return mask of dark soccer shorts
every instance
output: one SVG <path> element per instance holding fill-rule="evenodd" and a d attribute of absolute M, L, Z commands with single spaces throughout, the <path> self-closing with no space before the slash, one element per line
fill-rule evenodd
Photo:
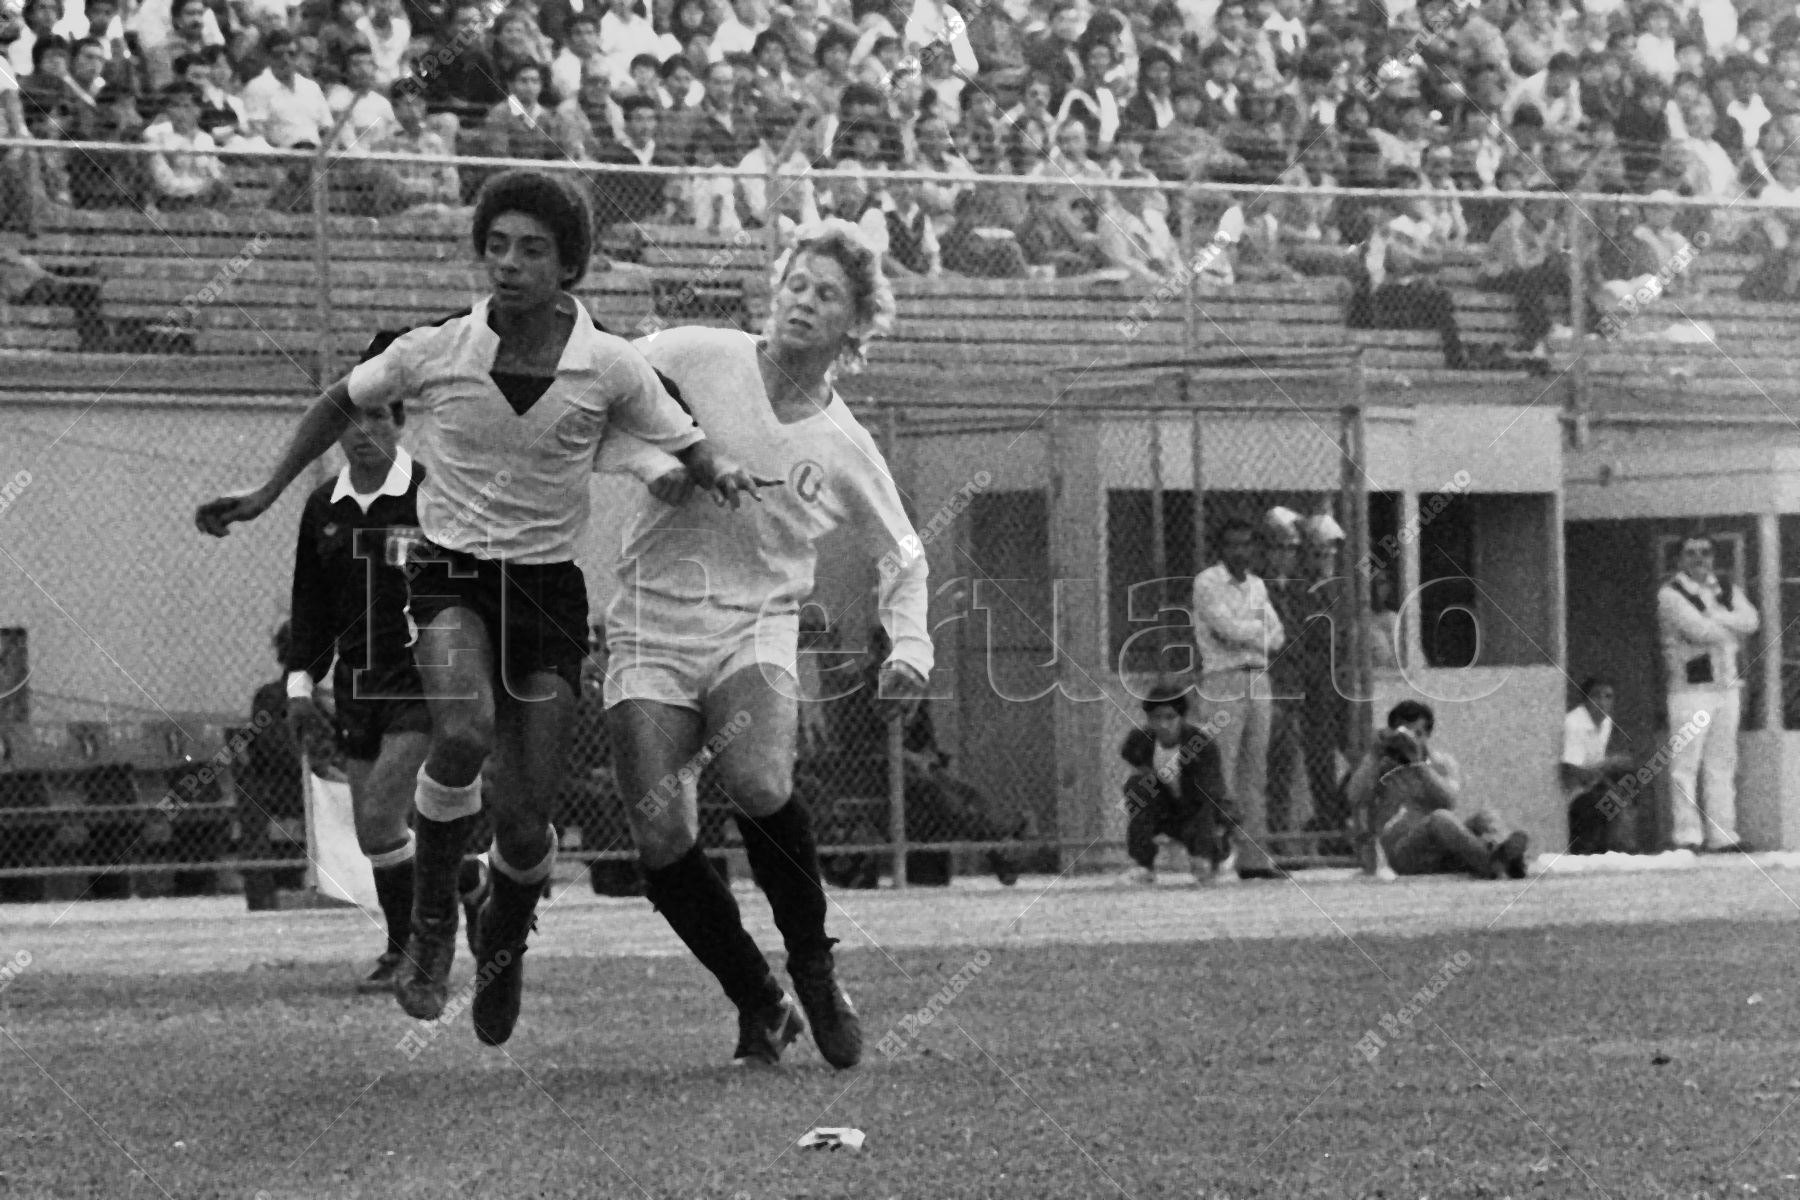
<path fill-rule="evenodd" d="M 417 570 L 410 575 L 408 613 L 415 627 L 422 628 L 451 607 L 471 610 L 479 616 L 495 649 L 495 686 L 505 688 L 509 683 L 523 694 L 530 695 L 529 675 L 552 671 L 566 681 L 574 695 L 580 695 L 582 666 L 589 653 L 588 604 L 584 575 L 575 563 L 521 564 L 485 559 L 427 544 L 418 550 Z"/>
<path fill-rule="evenodd" d="M 429 733 L 431 727 L 421 681 L 415 668 L 409 664 L 403 667 L 362 671 L 357 676 L 341 670 L 334 675 L 335 737 L 338 749 L 347 757 L 372 763 L 379 755 L 382 738 L 388 733 Z"/>

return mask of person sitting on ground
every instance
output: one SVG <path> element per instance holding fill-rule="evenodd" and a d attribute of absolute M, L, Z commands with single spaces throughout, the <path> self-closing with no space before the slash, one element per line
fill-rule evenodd
<path fill-rule="evenodd" d="M 1215 882 L 1229 856 L 1235 819 L 1224 776 L 1221 753 L 1209 733 L 1188 723 L 1188 690 L 1164 685 L 1154 688 L 1142 704 L 1147 724 L 1127 735 L 1119 753 L 1132 770 L 1124 786 L 1127 821 L 1127 853 L 1135 864 L 1126 877 L 1132 883 L 1154 883 L 1158 836 L 1172 839 L 1187 848 L 1194 880 L 1205 887 Z"/>
<path fill-rule="evenodd" d="M 1583 701 L 1566 714 L 1563 747 L 1558 773 L 1568 807 L 1571 854 L 1597 854 L 1616 849 L 1629 850 L 1632 841 L 1626 833 L 1625 810 L 1620 800 L 1607 801 L 1615 784 L 1636 767 L 1630 756 L 1607 753 L 1614 726 L 1610 714 L 1617 692 L 1612 680 L 1596 676 L 1583 680 L 1578 688 Z"/>
<path fill-rule="evenodd" d="M 1430 745 L 1436 717 L 1429 705 L 1406 699 L 1389 710 L 1386 725 L 1345 785 L 1347 798 L 1364 834 L 1374 834 L 1375 872 L 1379 877 L 1467 872 L 1483 879 L 1524 878 L 1527 837 L 1521 831 L 1503 835 L 1499 815 L 1484 809 L 1463 820 L 1452 811 L 1463 797 L 1463 777 L 1454 757 Z"/>

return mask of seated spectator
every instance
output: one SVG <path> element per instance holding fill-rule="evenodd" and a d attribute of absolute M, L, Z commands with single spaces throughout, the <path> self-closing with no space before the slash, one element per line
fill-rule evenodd
<path fill-rule="evenodd" d="M 952 273 L 981 278 L 1020 278 L 1026 275 L 1026 262 L 1016 234 L 1011 228 L 985 223 L 989 211 L 982 195 L 972 189 L 958 194 L 949 222 L 938 236 L 940 257 L 943 268 Z"/>
<path fill-rule="evenodd" d="M 300 48 L 293 34 L 278 29 L 264 42 L 270 65 L 243 88 L 242 100 L 251 131 L 276 149 L 312 149 L 320 146 L 336 121 L 321 87 L 299 70 Z"/>
<path fill-rule="evenodd" d="M 1030 828 L 1030 814 L 1010 810 L 953 773 L 954 759 L 937 745 L 927 704 L 921 703 L 905 721 L 902 744 L 905 824 L 909 841 L 928 844 L 956 841 L 999 842 L 1020 840 Z M 888 749 L 887 722 L 877 710 L 879 675 L 890 649 L 888 634 L 878 626 L 870 629 L 868 658 L 821 671 L 822 692 L 831 697 L 828 723 L 833 745 L 828 773 L 841 796 L 887 796 Z M 1017 867 L 1006 850 L 995 847 L 984 856 L 1002 884 L 1010 886 L 1017 881 Z"/>
<path fill-rule="evenodd" d="M 51 207 L 72 208 L 74 204 L 70 180 L 70 153 L 54 143 L 67 141 L 73 114 L 66 99 L 54 94 L 32 97 L 28 95 L 24 115 L 27 133 L 43 145 L 26 151 L 32 170 L 33 205 L 44 213 Z"/>
<path fill-rule="evenodd" d="M 1176 70 L 1176 61 L 1166 49 L 1154 45 L 1141 52 L 1139 63 L 1139 88 L 1120 115 L 1120 124 L 1134 124 L 1151 133 L 1167 128 L 1175 119 L 1172 89 Z"/>
<path fill-rule="evenodd" d="M 139 207 L 145 188 L 142 155 L 121 151 L 91 151 L 75 157 L 70 163 L 70 180 L 74 203 L 80 208 Z M 134 146 L 141 143 L 145 123 L 138 109 L 135 94 L 127 88 L 107 84 L 98 98 L 100 114 L 91 140 Z"/>
<path fill-rule="evenodd" d="M 1196 884 L 1213 885 L 1230 854 L 1234 812 L 1225 781 L 1220 751 L 1210 734 L 1186 721 L 1189 704 L 1186 691 L 1160 685 L 1142 702 L 1146 726 L 1128 733 L 1119 753 L 1132 770 L 1123 790 L 1127 815 L 1127 853 L 1135 864 L 1126 877 L 1131 883 L 1154 883 L 1158 837 L 1165 837 L 1185 847 Z"/>
<path fill-rule="evenodd" d="M 1085 43 L 1081 50 L 1084 72 L 1083 77 L 1064 92 L 1054 121 L 1060 129 L 1071 121 L 1080 121 L 1087 129 L 1090 143 L 1103 156 L 1108 152 L 1121 120 L 1121 106 L 1113 92 L 1105 83 L 1106 76 L 1115 66 L 1113 48 L 1103 40 Z"/>
<path fill-rule="evenodd" d="M 218 82 L 222 76 L 230 80 L 232 69 L 228 54 L 223 46 L 209 46 L 196 58 L 185 58 L 176 62 L 179 76 L 197 88 L 202 98 L 200 125 L 222 149 L 267 148 L 267 143 L 250 133 L 250 124 L 242 101 Z"/>
<path fill-rule="evenodd" d="M 855 41 L 841 30 L 833 28 L 826 31 L 818 40 L 815 50 L 815 69 L 807 74 L 803 82 L 804 89 L 812 104 L 821 112 L 836 112 L 844 89 L 852 81 L 847 64 Z"/>
<path fill-rule="evenodd" d="M 1558 55 L 1569 56 L 1574 46 L 1557 13 L 1553 12 L 1549 0 L 1525 0 L 1522 11 L 1506 31 L 1505 39 L 1511 58 L 1511 66 L 1516 75 L 1527 78 L 1541 72 Z"/>
<path fill-rule="evenodd" d="M 1339 235 L 1335 213 L 1336 198 L 1328 196 L 1284 195 L 1275 199 L 1275 210 L 1284 238 L 1317 246 L 1337 240 Z M 1299 188 L 1335 188 L 1339 186 L 1337 157 L 1335 143 L 1321 131 L 1305 144 L 1300 156 L 1277 180 L 1285 186 Z"/>
<path fill-rule="evenodd" d="M 64 99 L 69 98 L 68 84 L 71 50 L 68 40 L 58 35 L 52 34 L 36 40 L 31 51 L 31 71 L 18 77 L 17 85 L 21 96 L 46 108 L 58 106 Z"/>
<path fill-rule="evenodd" d="M 1376 138 L 1371 123 L 1371 112 L 1367 103 L 1358 96 L 1349 96 L 1338 105 L 1338 145 L 1344 164 L 1343 185 L 1349 187 L 1381 187 L 1386 175 L 1382 145 Z"/>
<path fill-rule="evenodd" d="M 515 64 L 507 80 L 508 98 L 491 108 L 482 128 L 481 147 L 485 154 L 499 158 L 559 160 L 566 157 L 578 161 L 586 157 L 580 135 L 566 119 L 541 103 L 543 69 L 538 63 L 522 61 Z"/>
<path fill-rule="evenodd" d="M 539 69 L 539 93 L 548 107 L 554 108 L 563 98 L 550 83 L 546 65 L 553 56 L 553 50 L 533 19 L 521 9 L 514 7 L 504 11 L 495 20 L 491 37 L 491 52 L 499 80 L 509 88 L 518 68 L 529 63 Z"/>
<path fill-rule="evenodd" d="M 914 136 L 918 154 L 917 169 L 974 181 L 977 171 L 957 150 L 956 142 L 948 124 L 941 116 L 924 117 L 916 124 Z M 973 183 L 945 182 L 922 182 L 919 191 L 919 200 L 940 231 L 946 226 L 958 196 L 972 189 Z"/>
<path fill-rule="evenodd" d="M 506 99 L 506 88 L 483 36 L 485 10 L 479 0 L 457 0 L 451 6 L 447 27 L 440 32 L 426 58 L 438 65 L 426 78 L 426 101 L 433 112 L 453 112 L 464 126 L 479 125 L 493 105 Z"/>
<path fill-rule="evenodd" d="M 1658 0 L 1653 0 L 1636 11 L 1638 34 L 1634 50 L 1634 65 L 1640 70 L 1660 80 L 1665 84 L 1672 84 L 1679 68 L 1676 53 L 1676 42 L 1673 35 L 1674 17 L 1670 9 Z"/>
<path fill-rule="evenodd" d="M 1353 286 L 1345 321 L 1351 329 L 1434 329 L 1440 333 L 1446 369 L 1465 370 L 1469 366 L 1449 290 L 1425 278 L 1439 263 L 1419 248 L 1415 239 L 1395 233 L 1394 222 L 1401 219 L 1388 199 L 1376 198 L 1367 201 L 1360 218 L 1365 229 L 1348 256 L 1348 274 Z"/>
<path fill-rule="evenodd" d="M 1548 198 L 1512 204 L 1506 217 L 1489 238 L 1477 284 L 1485 289 L 1514 295 L 1521 349 L 1541 359 L 1546 353 L 1545 343 L 1560 315 L 1566 317 L 1570 284 L 1566 236 L 1555 200 Z"/>
<path fill-rule="evenodd" d="M 1634 190 L 1642 190 L 1645 181 L 1661 166 L 1664 146 L 1671 134 L 1667 111 L 1669 93 L 1665 83 L 1653 76 L 1642 76 L 1637 81 L 1635 90 L 1613 125 L 1624 159 L 1627 185 Z"/>
<path fill-rule="evenodd" d="M 327 100 L 336 118 L 330 140 L 333 151 L 344 154 L 366 154 L 383 141 L 397 124 L 395 112 L 387 97 L 375 85 L 376 70 L 373 51 L 365 46 L 352 46 L 347 53 L 345 61 L 345 82 L 333 85 Z"/>
<path fill-rule="evenodd" d="M 919 202 L 919 184 L 909 180 L 895 180 L 881 191 L 877 207 L 869 210 L 860 224 L 870 245 L 881 255 L 885 271 L 894 276 L 922 275 L 934 277 L 942 273 L 941 251 L 930 216 Z"/>
<path fill-rule="evenodd" d="M 107 84 L 106 73 L 108 62 L 103 44 L 94 38 L 81 38 L 72 45 L 69 71 L 62 81 L 62 93 L 71 105 L 71 135 L 74 140 L 88 141 L 96 140 L 104 120 L 100 97 Z"/>
<path fill-rule="evenodd" d="M 1728 208 L 1745 193 L 1739 181 L 1739 169 L 1729 154 L 1714 138 L 1717 123 L 1715 111 L 1709 101 L 1700 100 L 1685 112 L 1686 136 L 1670 144 L 1669 165 L 1689 196 L 1717 201 L 1721 207 L 1704 214 L 1714 241 L 1722 247 L 1731 246 L 1749 229 L 1753 219 L 1750 215 Z"/>
<path fill-rule="evenodd" d="M 1578 686 L 1583 701 L 1566 714 L 1559 776 L 1568 810 L 1571 854 L 1595 854 L 1615 850 L 1629 851 L 1636 843 L 1627 831 L 1626 812 L 1617 796 L 1607 801 L 1615 783 L 1636 768 L 1631 756 L 1607 753 L 1614 727 L 1610 712 L 1616 696 L 1615 684 L 1603 677 L 1589 677 Z"/>
<path fill-rule="evenodd" d="M 370 25 L 363 0 L 331 0 L 330 17 L 317 31 L 319 50 L 317 81 L 326 90 L 345 81 L 348 71 L 348 60 L 351 53 L 359 49 L 373 51 Z"/>
<path fill-rule="evenodd" d="M 462 192 L 457 169 L 452 163 L 403 164 L 388 162 L 368 165 L 366 169 L 370 185 L 370 215 L 382 217 L 400 213 L 440 211 L 460 205 Z M 420 86 L 413 80 L 395 84 L 388 95 L 394 122 L 368 148 L 374 151 L 438 158 L 451 156 L 452 151 L 440 134 L 426 125 L 427 110 Z"/>
<path fill-rule="evenodd" d="M 660 67 L 658 87 L 655 94 L 660 106 L 671 113 L 683 114 L 698 108 L 705 98 L 705 85 L 697 76 L 695 68 L 685 55 L 673 55 Z"/>
<path fill-rule="evenodd" d="M 1520 109 L 1528 105 L 1537 111 L 1542 127 L 1548 130 L 1574 132 L 1580 129 L 1586 117 L 1583 107 L 1579 63 L 1573 54 L 1562 52 L 1550 57 L 1546 67 L 1521 79 L 1508 94 L 1501 112 L 1502 119 L 1510 124 Z M 1544 0 L 1532 0 L 1540 5 Z"/>
<path fill-rule="evenodd" d="M 1377 874 L 1385 867 L 1398 876 L 1466 872 L 1482 879 L 1525 878 L 1527 838 L 1522 832 L 1504 834 L 1498 814 L 1482 809 L 1464 820 L 1452 812 L 1463 799 L 1464 781 L 1455 758 L 1432 745 L 1435 718 L 1430 706 L 1409 699 L 1394 706 L 1368 754 L 1355 768 L 1346 784 L 1346 796 L 1363 829 L 1375 834 Z"/>
<path fill-rule="evenodd" d="M 1243 172 L 1233 174 L 1245 182 L 1274 183 L 1292 159 L 1292 153 L 1275 83 L 1267 80 L 1256 80 L 1245 86 L 1240 95 L 1240 118 L 1228 124 L 1224 137 L 1225 148 L 1245 163 Z"/>
<path fill-rule="evenodd" d="M 652 54 L 660 61 L 672 54 L 682 52 L 683 46 L 657 33 L 641 0 L 612 0 L 605 8 L 599 24 L 599 44 L 607 59 L 609 76 L 619 81 L 627 77 L 631 60 L 640 54 Z"/>
<path fill-rule="evenodd" d="M 556 93 L 565 98 L 579 96 L 585 79 L 597 77 L 608 80 L 605 57 L 599 44 L 599 17 L 593 13 L 585 11 L 573 15 L 567 26 L 567 42 L 557 53 L 549 64 L 550 82 Z M 633 89 L 654 97 L 662 64 L 652 55 L 639 55 L 630 62 L 628 77 Z"/>
<path fill-rule="evenodd" d="M 593 174 L 596 197 L 596 223 L 604 227 L 620 224 L 636 225 L 663 217 L 669 208 L 668 189 L 680 182 L 676 177 L 608 171 Z M 650 166 L 682 166 L 683 160 L 663 144 L 659 136 L 664 114 L 652 99 L 639 95 L 628 96 L 619 104 L 624 114 L 624 137 L 601 144 L 596 154 L 598 163 Z"/>
<path fill-rule="evenodd" d="M 406 66 L 407 55 L 412 43 L 414 30 L 400 0 L 374 0 L 364 22 L 358 26 L 373 52 L 376 72 L 376 86 L 385 92 L 407 73 Z"/>
<path fill-rule="evenodd" d="M 1151 239 L 1153 257 L 1173 266 L 1179 257 L 1178 246 L 1168 224 L 1168 198 L 1162 189 L 1134 188 L 1120 190 L 1120 203 L 1144 223 Z M 1135 126 L 1122 126 L 1114 144 L 1114 158 L 1106 170 L 1109 178 L 1146 183 L 1157 182 L 1158 176 L 1143 163 L 1143 154 L 1148 138 L 1145 130 Z"/>
<path fill-rule="evenodd" d="M 143 57 L 149 87 L 158 93 L 177 78 L 175 62 L 178 58 L 200 54 L 209 43 L 205 32 L 205 21 L 210 12 L 204 0 L 174 0 L 172 5 L 173 21 L 167 37 L 147 46 Z"/>
<path fill-rule="evenodd" d="M 1027 264 L 1050 277 L 1071 278 L 1089 274 L 1107 265 L 1095 234 L 1060 194 L 1061 189 L 1041 185 L 1028 190 L 1028 215 L 1016 234 Z"/>
<path fill-rule="evenodd" d="M 992 94 L 1001 106 L 1017 102 L 1030 70 L 1026 52 L 1026 33 L 1019 19 L 1002 4 L 962 5 L 969 45 L 980 65 L 975 84 L 979 90 Z"/>
<path fill-rule="evenodd" d="M 1228 151 L 1220 138 L 1202 124 L 1204 112 L 1203 97 L 1197 85 L 1178 80 L 1171 90 L 1176 120 L 1149 137 L 1145 150 L 1146 165 L 1161 179 L 1196 181 L 1231 174 L 1242 167 L 1242 161 Z"/>
<path fill-rule="evenodd" d="M 735 153 L 736 145 L 730 135 L 715 127 L 703 126 L 687 146 L 688 164 L 698 169 L 691 178 L 688 201 L 694 227 L 723 235 L 735 235 L 743 230 L 743 220 L 737 204 L 737 190 L 732 176 L 710 173 L 716 168 L 728 168 L 733 165 L 728 156 Z"/>
<path fill-rule="evenodd" d="M 158 151 L 147 161 L 152 187 L 151 206 L 166 209 L 228 205 L 234 198 L 233 187 L 216 152 L 216 142 L 199 127 L 201 100 L 198 89 L 185 81 L 177 81 L 162 89 L 163 117 L 144 131 L 144 142 Z"/>
<path fill-rule="evenodd" d="M 1421 198 L 1413 202 L 1414 214 L 1430 227 L 1432 243 L 1441 249 L 1456 249 L 1464 246 L 1468 238 L 1469 228 L 1461 203 L 1455 197 L 1459 190 L 1453 177 L 1454 153 L 1448 146 L 1437 146 L 1426 153 L 1423 178 L 1418 186 L 1431 191 L 1445 193 L 1444 198 Z"/>

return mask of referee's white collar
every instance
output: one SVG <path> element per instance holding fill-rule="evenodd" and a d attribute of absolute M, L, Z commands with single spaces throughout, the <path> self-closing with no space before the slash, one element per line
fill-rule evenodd
<path fill-rule="evenodd" d="M 382 496 L 404 497 L 412 485 L 413 461 L 409 453 L 403 448 L 398 448 L 389 472 L 381 486 L 376 492 L 368 494 L 356 492 L 351 482 L 351 473 L 348 464 L 340 469 L 331 499 L 333 505 L 347 497 L 354 499 L 362 511 L 366 514 L 374 501 Z"/>
<path fill-rule="evenodd" d="M 567 370 L 589 370 L 598 369 L 596 340 L 603 331 L 596 325 L 582 301 L 570 293 L 564 292 L 575 305 L 575 323 L 556 368 L 558 375 Z M 471 335 L 482 348 L 481 352 L 490 368 L 499 351 L 500 337 L 488 322 L 492 296 L 484 296 L 473 305 L 468 316 Z"/>

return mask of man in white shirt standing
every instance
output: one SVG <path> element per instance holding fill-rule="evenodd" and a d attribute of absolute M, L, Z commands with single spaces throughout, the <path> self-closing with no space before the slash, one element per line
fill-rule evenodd
<path fill-rule="evenodd" d="M 1613 785 L 1634 768 L 1630 756 L 1607 753 L 1615 727 L 1610 715 L 1617 689 L 1609 678 L 1594 676 L 1583 680 L 1579 686 L 1582 702 L 1566 714 L 1559 776 L 1568 808 L 1570 828 L 1570 854 L 1603 853 L 1613 849 L 1628 850 L 1629 837 L 1620 836 L 1625 826 L 1615 824 L 1624 814 L 1628 798 L 1613 791 Z"/>
<path fill-rule="evenodd" d="M 1759 628 L 1759 617 L 1740 587 L 1714 570 L 1714 544 L 1708 536 L 1698 534 L 1683 541 L 1679 572 L 1657 592 L 1658 620 L 1668 687 L 1668 726 L 1673 754 L 1670 770 L 1674 844 L 1679 848 L 1725 852 L 1743 849 L 1736 832 L 1735 783 L 1741 693 L 1738 656 L 1742 642 Z"/>
<path fill-rule="evenodd" d="M 1237 873 L 1244 878 L 1279 877 L 1267 850 L 1266 770 L 1271 723 L 1271 693 L 1266 677 L 1270 655 L 1284 646 L 1285 633 L 1262 580 L 1249 569 L 1257 558 L 1257 536 L 1251 524 L 1236 519 L 1225 524 L 1218 541 L 1221 561 L 1199 573 L 1192 588 L 1192 617 L 1201 670 L 1200 699 L 1223 727 L 1216 736 L 1231 794 L 1238 806 Z"/>

